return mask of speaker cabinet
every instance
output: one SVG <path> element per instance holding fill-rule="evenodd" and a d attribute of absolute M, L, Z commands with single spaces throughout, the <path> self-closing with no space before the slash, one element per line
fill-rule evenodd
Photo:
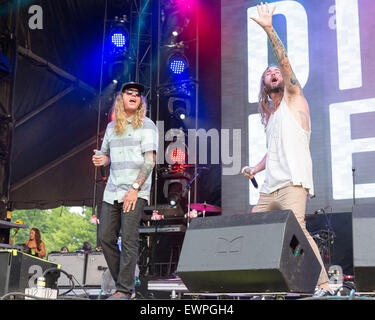
<path fill-rule="evenodd" d="M 185 235 L 177 270 L 178 274 L 190 292 L 202 293 L 206 292 L 227 293 L 287 292 L 310 293 L 314 291 L 321 269 L 320 265 L 307 239 L 297 221 L 292 211 L 288 210 L 249 214 L 244 214 L 199 218 L 193 219 Z"/>
<path fill-rule="evenodd" d="M 0 296 L 10 292 L 24 292 L 25 289 L 35 287 L 37 282 L 37 278 L 43 275 L 44 272 L 48 269 L 58 268 L 58 265 L 50 262 L 46 260 L 37 258 L 19 251 L 11 249 L 12 250 L 0 250 Z M 52 271 L 45 273 L 46 283 L 46 287 L 55 288 L 60 271 Z"/>
<path fill-rule="evenodd" d="M 375 291 L 375 254 L 374 250 L 375 242 L 375 205 L 358 205 L 353 208 L 352 218 L 353 238 L 353 260 L 354 280 L 357 291 L 364 292 Z"/>
<path fill-rule="evenodd" d="M 48 256 L 48 260 L 52 262 L 56 263 L 60 265 L 62 270 L 66 271 L 69 274 L 73 275 L 76 280 L 77 280 L 79 284 L 83 285 L 84 283 L 85 258 L 85 253 L 67 252 L 65 253 L 50 253 Z M 58 286 L 71 286 L 71 283 L 67 276 L 62 272 L 58 280 Z M 73 278 L 74 283 L 76 284 L 76 282 Z"/>

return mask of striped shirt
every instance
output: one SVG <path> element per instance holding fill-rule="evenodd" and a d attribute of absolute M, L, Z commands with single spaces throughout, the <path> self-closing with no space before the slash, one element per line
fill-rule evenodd
<path fill-rule="evenodd" d="M 128 123 L 123 134 L 117 135 L 114 130 L 114 121 L 110 122 L 107 126 L 101 148 L 101 152 L 109 156 L 111 161 L 110 166 L 110 172 L 104 192 L 103 201 L 112 204 L 116 201 L 123 202 L 123 198 L 126 192 L 131 189 L 131 185 L 135 182 L 144 163 L 144 153 L 150 151 L 157 151 L 158 147 L 158 133 L 157 128 L 153 121 L 145 117 L 143 126 L 134 129 L 131 123 L 131 118 L 127 119 Z M 150 174 L 141 187 L 138 193 L 138 197 L 142 198 L 149 201 L 152 179 L 152 174 Z"/>

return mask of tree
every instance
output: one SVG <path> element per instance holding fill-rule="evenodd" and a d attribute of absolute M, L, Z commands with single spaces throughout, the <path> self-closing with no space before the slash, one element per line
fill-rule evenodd
<path fill-rule="evenodd" d="M 73 212 L 67 207 L 60 207 L 58 208 L 43 210 L 15 210 L 12 214 L 12 222 L 18 220 L 22 220 L 24 224 L 29 225 L 28 229 L 20 228 L 15 237 L 15 244 L 23 244 L 28 239 L 31 228 L 38 228 L 41 233 L 41 237 L 45 244 L 47 253 L 54 251 L 60 251 L 62 246 L 67 246 L 70 252 L 82 248 L 84 241 L 90 241 L 92 248 L 96 246 L 97 225 L 89 223 L 92 213 L 92 208 L 88 208 L 84 207 L 82 213 L 77 213 Z M 9 233 L 13 243 L 15 228 Z"/>

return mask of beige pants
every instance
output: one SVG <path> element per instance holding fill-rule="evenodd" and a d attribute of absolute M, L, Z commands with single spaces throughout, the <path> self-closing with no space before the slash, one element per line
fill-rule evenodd
<path fill-rule="evenodd" d="M 260 193 L 260 197 L 257 205 L 253 208 L 252 212 L 263 212 L 277 210 L 292 210 L 296 217 L 314 252 L 318 260 L 322 267 L 317 284 L 318 286 L 329 281 L 329 279 L 322 260 L 317 245 L 306 228 L 305 217 L 306 202 L 308 193 L 306 189 L 301 186 L 295 186 L 291 183 L 269 194 L 264 193 Z"/>

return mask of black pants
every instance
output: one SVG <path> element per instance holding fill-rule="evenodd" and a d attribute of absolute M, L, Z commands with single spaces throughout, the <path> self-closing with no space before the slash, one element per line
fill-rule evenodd
<path fill-rule="evenodd" d="M 146 202 L 143 198 L 138 198 L 136 204 L 135 210 L 124 213 L 122 209 L 123 204 L 116 201 L 113 205 L 105 202 L 103 202 L 101 211 L 99 229 L 99 236 L 105 259 L 111 274 L 116 284 L 116 290 L 130 295 L 133 292 L 135 283 L 134 278 L 138 255 L 139 241 L 139 236 L 138 227 Z M 121 253 L 119 250 L 117 242 L 121 231 Z"/>

